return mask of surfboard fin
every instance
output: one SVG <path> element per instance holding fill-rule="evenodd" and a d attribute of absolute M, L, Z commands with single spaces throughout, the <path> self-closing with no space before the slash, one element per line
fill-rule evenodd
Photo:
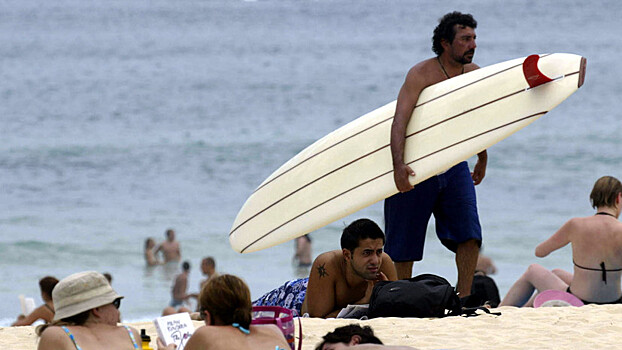
<path fill-rule="evenodd" d="M 523 63 L 523 72 L 526 80 L 530 88 L 533 88 L 553 80 L 542 73 L 538 68 L 539 55 L 534 54 L 527 57 Z"/>

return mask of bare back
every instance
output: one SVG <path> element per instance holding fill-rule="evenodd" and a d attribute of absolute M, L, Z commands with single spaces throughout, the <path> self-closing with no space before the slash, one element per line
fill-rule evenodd
<path fill-rule="evenodd" d="M 622 270 L 622 223 L 612 217 L 600 216 L 593 216 L 584 218 L 576 218 L 574 224 L 577 228 L 570 235 L 570 240 L 572 244 L 573 260 L 577 265 L 593 269 L 601 269 L 601 262 L 606 270 Z M 604 277 L 602 271 L 589 270 L 575 266 L 573 280 L 571 284 L 571 290 L 583 299 L 593 301 L 613 301 L 618 299 L 622 294 L 620 283 L 621 281 L 622 271 L 608 271 Z"/>
<path fill-rule="evenodd" d="M 187 273 L 180 273 L 176 278 L 172 291 L 173 298 L 178 299 L 176 300 L 181 300 L 186 298 L 188 275 Z"/>
<path fill-rule="evenodd" d="M 132 341 L 127 330 L 121 326 L 115 326 L 103 324 L 99 324 L 93 327 L 77 326 L 67 326 L 68 330 L 73 334 L 76 344 L 83 349 L 96 350 L 100 350 L 117 349 L 121 350 L 125 349 L 129 350 L 134 348 Z M 60 326 L 50 326 L 43 332 L 37 350 L 75 350 L 76 347 L 70 338 Z M 135 329 L 130 328 L 136 341 L 140 343 L 140 335 Z"/>
<path fill-rule="evenodd" d="M 244 334 L 238 329 L 231 326 L 204 326 L 197 329 L 192 336 L 184 349 L 189 350 L 228 350 L 232 349 L 241 350 L 275 350 L 276 346 L 285 350 L 290 350 L 289 346 L 285 338 L 279 329 L 273 325 L 250 325 L 250 334 Z"/>

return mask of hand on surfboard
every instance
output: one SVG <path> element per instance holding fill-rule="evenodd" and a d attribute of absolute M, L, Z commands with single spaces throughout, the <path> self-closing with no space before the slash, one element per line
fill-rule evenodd
<path fill-rule="evenodd" d="M 397 188 L 401 193 L 406 192 L 411 190 L 415 187 L 409 182 L 409 176 L 416 176 L 415 172 L 406 164 L 402 164 L 401 166 L 395 167 L 394 172 L 394 181 Z"/>
<path fill-rule="evenodd" d="M 486 170 L 486 162 L 478 160 L 473 170 L 473 172 L 471 172 L 471 175 L 474 185 L 479 185 L 482 181 L 485 176 Z"/>

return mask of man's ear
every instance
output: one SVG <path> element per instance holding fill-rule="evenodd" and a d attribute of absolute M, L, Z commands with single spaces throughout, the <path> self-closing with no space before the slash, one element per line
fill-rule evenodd
<path fill-rule="evenodd" d="M 451 46 L 451 42 L 443 38 L 440 41 L 440 43 L 444 50 L 443 52 L 448 51 Z"/>
<path fill-rule="evenodd" d="M 361 344 L 360 343 L 362 339 L 359 335 L 353 335 L 349 343 L 350 346 L 355 345 Z"/>
<path fill-rule="evenodd" d="M 343 248 L 342 251 L 343 256 L 348 260 L 352 259 L 352 252 L 349 250 L 345 248 Z"/>

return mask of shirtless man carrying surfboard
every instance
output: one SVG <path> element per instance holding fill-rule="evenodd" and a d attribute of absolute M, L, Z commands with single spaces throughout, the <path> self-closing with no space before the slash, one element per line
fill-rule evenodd
<path fill-rule="evenodd" d="M 480 152 L 473 173 L 470 173 L 466 160 L 439 174 L 413 187 L 408 179 L 417 175 L 404 161 L 405 132 L 421 92 L 425 88 L 442 81 L 479 68 L 472 61 L 476 46 L 475 30 L 477 23 L 471 15 L 454 12 L 445 15 L 434 30 L 433 49 L 437 56 L 418 63 L 409 70 L 398 96 L 395 114 L 391 130 L 391 148 L 393 163 L 395 184 L 400 193 L 386 199 L 384 204 L 385 212 L 385 229 L 387 237 L 386 251 L 395 262 L 398 278 L 402 279 L 411 277 L 413 262 L 422 260 L 423 248 L 427 226 L 431 213 L 435 216 L 437 234 L 442 243 L 449 249 L 455 252 L 458 275 L 457 290 L 462 298 L 470 295 L 472 282 L 481 242 L 481 229 L 478 218 L 474 186 L 480 183 L 485 175 L 487 160 L 486 150 Z"/>

